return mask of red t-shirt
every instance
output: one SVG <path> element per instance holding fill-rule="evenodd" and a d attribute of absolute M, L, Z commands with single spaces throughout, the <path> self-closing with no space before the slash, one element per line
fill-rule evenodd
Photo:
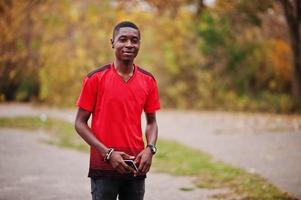
<path fill-rule="evenodd" d="M 92 113 L 92 119 L 91 128 L 96 138 L 106 146 L 114 149 L 118 151 L 123 151 L 130 155 L 137 156 L 143 150 L 145 146 L 143 141 L 141 125 L 141 117 L 142 111 L 149 113 L 153 113 L 160 108 L 160 105 L 156 81 L 152 75 L 146 71 L 134 65 L 134 70 L 133 75 L 126 83 L 117 72 L 113 64 L 108 64 L 92 72 L 85 77 L 80 95 L 77 102 L 77 106 Z M 117 171 L 114 171 L 109 163 L 105 162 L 103 156 L 95 148 L 91 147 L 90 156 L 90 162 L 89 177 L 120 177 Z"/>

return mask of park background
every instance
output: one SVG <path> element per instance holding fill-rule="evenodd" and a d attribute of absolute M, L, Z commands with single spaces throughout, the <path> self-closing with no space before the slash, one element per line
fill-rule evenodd
<path fill-rule="evenodd" d="M 264 0 L 226 0 L 207 1 L 197 0 L 146 0 L 142 1 L 132 0 L 122 1 L 110 0 L 62 0 L 58 1 L 42 0 L 1 0 L 0 8 L 0 101 L 29 101 L 51 105 L 73 107 L 80 92 L 83 77 L 91 71 L 100 66 L 112 62 L 114 58 L 110 43 L 113 26 L 123 20 L 134 21 L 140 27 L 142 36 L 141 50 L 135 62 L 155 75 L 159 86 L 162 108 L 210 110 L 253 111 L 280 113 L 291 113 L 300 112 L 301 98 L 301 73 L 300 4 L 299 0 Z"/>
<path fill-rule="evenodd" d="M 123 20 L 133 21 L 140 27 L 142 38 L 141 49 L 135 63 L 154 74 L 158 82 L 162 109 L 157 115 L 160 134 L 157 153 L 151 170 L 146 199 L 246 199 L 263 200 L 278 199 L 289 200 L 301 198 L 301 153 L 301 50 L 301 0 L 125 0 L 0 0 L 0 171 L 6 173 L 0 173 L 0 199 L 41 199 L 87 199 L 91 195 L 87 175 L 88 155 L 78 151 L 89 152 L 89 147 L 74 131 L 75 104 L 84 78 L 90 71 L 113 61 L 114 55 L 110 42 L 113 26 Z"/>

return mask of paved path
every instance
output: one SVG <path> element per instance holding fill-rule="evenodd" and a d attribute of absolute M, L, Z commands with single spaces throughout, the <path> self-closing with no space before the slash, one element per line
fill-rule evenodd
<path fill-rule="evenodd" d="M 88 158 L 86 154 L 66 149 L 63 150 L 55 146 L 45 144 L 45 138 L 43 133 L 32 133 L 27 131 L 12 129 L 0 129 L 0 154 L 1 158 L 0 165 L 0 200 L 38 200 L 71 199 L 88 199 L 89 193 L 89 179 L 86 178 L 86 174 L 88 162 Z"/>
<path fill-rule="evenodd" d="M 47 139 L 47 135 L 42 132 L 33 132 L 15 129 L 1 129 L 0 130 L 0 154 L 1 158 L 0 167 L 0 200 L 55 200 L 59 199 L 70 200 L 75 200 L 90 199 L 90 183 L 87 177 L 88 161 L 88 156 L 87 154 L 67 149 L 62 149 L 55 146 L 46 144 Z M 177 200 L 189 199 L 193 200 L 202 199 L 210 199 L 211 196 L 223 190 L 216 190 L 196 189 L 189 178 L 181 177 L 175 177 L 164 174 L 151 173 L 146 181 L 147 185 L 147 189 L 145 199 L 150 200 L 164 199 Z M 185 192 L 179 189 L 184 188 L 194 188 L 194 190 Z"/>
<path fill-rule="evenodd" d="M 223 161 L 230 164 L 244 168 L 251 172 L 255 172 L 266 178 L 281 189 L 301 199 L 301 116 L 289 116 L 249 114 L 236 114 L 212 112 L 205 112 L 201 113 L 191 112 L 171 112 L 162 112 L 158 117 L 161 137 L 169 139 L 174 139 L 194 148 L 202 150 L 211 154 L 215 159 Z"/>
<path fill-rule="evenodd" d="M 72 150 L 59 148 L 55 146 L 46 144 L 50 137 L 41 130 L 35 132 L 16 129 L 12 129 L 0 128 L 0 200 L 26 200 L 30 199 L 53 200 L 61 199 L 68 200 L 75 200 L 90 199 L 90 183 L 87 177 L 88 163 L 88 154 L 78 152 Z M 201 199 L 210 200 L 212 195 L 228 192 L 225 190 L 217 189 L 219 190 L 200 189 L 195 187 L 191 178 L 185 177 L 174 177 L 166 174 L 151 172 L 146 180 L 146 188 L 145 200 L 152 200 L 164 199 L 175 200 L 181 200 L 185 199 L 196 200 Z M 40 115 L 42 111 L 53 117 L 57 117 L 69 121 L 75 112 L 66 112 L 59 114 L 55 111 L 37 109 L 22 105 L 16 105 L 4 106 L 0 104 L 0 116 L 35 115 Z M 188 191 L 184 191 L 180 188 L 193 189 Z"/>
<path fill-rule="evenodd" d="M 159 113 L 158 117 L 160 137 L 170 139 L 174 139 L 197 149 L 203 150 L 213 155 L 216 159 L 224 161 L 233 165 L 242 167 L 252 172 L 258 173 L 269 180 L 283 190 L 301 199 L 301 152 L 301 116 L 290 116 L 247 114 L 234 114 L 218 112 L 205 112 L 199 113 L 195 112 L 165 111 Z M 74 111 L 65 111 L 60 113 L 55 110 L 51 110 L 39 107 L 38 109 L 23 105 L 0 105 L 0 115 L 9 115 L 14 116 L 22 113 L 25 115 L 39 115 L 44 112 L 49 116 L 58 118 L 72 122 L 74 119 Z M 181 199 L 200 199 L 198 198 L 178 198 Z M 161 186 L 157 189 L 160 191 Z"/>

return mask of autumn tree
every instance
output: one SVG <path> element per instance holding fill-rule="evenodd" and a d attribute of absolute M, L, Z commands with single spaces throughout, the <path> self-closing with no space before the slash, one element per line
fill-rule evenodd
<path fill-rule="evenodd" d="M 10 101 L 16 99 L 21 100 L 25 100 L 38 95 L 38 78 L 37 78 L 39 63 L 39 48 L 40 32 L 35 23 L 36 17 L 37 17 L 36 12 L 41 2 L 35 0 L 27 1 L 23 0 L 19 1 L 15 0 L 10 1 L 4 0 L 0 2 L 0 58 L 0 98 Z"/>
<path fill-rule="evenodd" d="M 301 1 L 278 0 L 281 4 L 271 0 L 227 0 L 216 0 L 215 4 L 207 5 L 205 0 L 102 0 L 64 0 L 56 1 L 34 0 L 1 0 L 0 8 L 0 100 L 29 100 L 35 98 L 48 104 L 63 105 L 73 105 L 80 90 L 82 79 L 88 72 L 114 59 L 110 43 L 113 25 L 123 20 L 134 21 L 141 29 L 142 39 L 141 48 L 136 63 L 157 76 L 161 100 L 163 107 L 197 109 L 218 109 L 287 112 L 294 110 L 290 83 L 297 83 L 299 75 L 293 79 L 292 74 L 297 75 L 291 66 L 293 58 L 298 62 L 291 49 L 300 52 L 300 35 L 296 38 L 296 20 L 300 15 L 295 6 Z M 291 37 L 288 36 L 280 5 L 284 6 L 290 23 L 294 24 L 291 29 Z M 291 42 L 291 48 L 289 41 L 293 37 L 298 42 Z M 297 94 L 299 90 L 295 85 L 293 91 Z"/>
<path fill-rule="evenodd" d="M 283 8 L 284 14 L 288 27 L 288 31 L 290 35 L 291 47 L 293 54 L 293 61 L 292 66 L 293 64 L 292 77 L 292 92 L 295 100 L 300 106 L 301 98 L 301 0 L 278 0 L 282 6 Z"/>

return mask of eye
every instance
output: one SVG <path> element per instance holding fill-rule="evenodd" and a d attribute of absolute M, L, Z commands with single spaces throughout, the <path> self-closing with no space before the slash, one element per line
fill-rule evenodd
<path fill-rule="evenodd" d="M 123 43 L 127 42 L 128 39 L 125 37 L 120 37 L 118 40 Z"/>
<path fill-rule="evenodd" d="M 139 39 L 138 38 L 134 38 L 130 41 L 134 44 L 135 44 L 139 43 Z"/>

